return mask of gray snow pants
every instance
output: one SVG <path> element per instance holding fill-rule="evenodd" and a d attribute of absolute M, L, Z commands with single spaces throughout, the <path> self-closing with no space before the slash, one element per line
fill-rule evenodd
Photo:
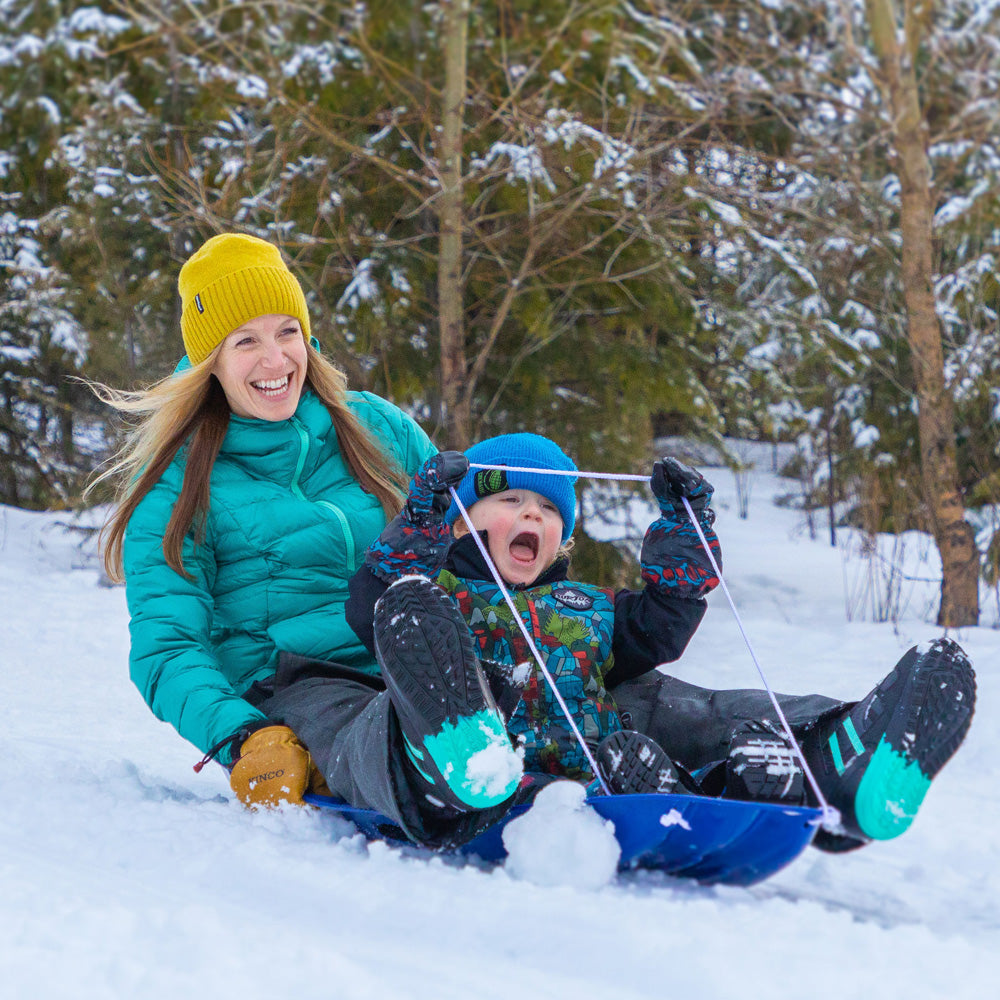
<path fill-rule="evenodd" d="M 355 807 L 376 810 L 400 827 L 413 840 L 429 847 L 448 847 L 464 843 L 498 820 L 510 806 L 505 804 L 486 810 L 465 813 L 428 805 L 419 779 L 406 763 L 404 744 L 396 715 L 381 679 L 335 663 L 281 653 L 274 677 L 254 684 L 244 697 L 267 715 L 272 723 L 288 725 L 307 748 L 333 794 Z"/>

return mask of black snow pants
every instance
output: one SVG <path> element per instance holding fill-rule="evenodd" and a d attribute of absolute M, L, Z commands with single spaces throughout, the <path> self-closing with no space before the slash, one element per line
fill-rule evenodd
<path fill-rule="evenodd" d="M 699 687 L 655 670 L 614 687 L 612 694 L 618 705 L 623 724 L 651 736 L 671 758 L 693 774 L 697 774 L 703 788 L 711 788 L 722 780 L 720 770 L 727 756 L 730 738 L 740 723 L 750 720 L 780 723 L 766 691 L 754 689 L 713 690 Z M 820 749 L 817 740 L 810 738 L 825 721 L 853 707 L 856 702 L 843 702 L 817 694 L 795 696 L 775 694 L 780 706 L 808 761 Z M 828 852 L 850 851 L 862 846 L 864 841 L 818 829 L 812 842 L 813 846 Z"/>
<path fill-rule="evenodd" d="M 616 686 L 612 692 L 625 726 L 639 731 L 655 739 L 671 758 L 693 773 L 727 758 L 730 737 L 741 722 L 752 720 L 778 723 L 778 717 L 765 690 L 751 689 L 714 690 L 700 687 L 654 670 Z M 853 705 L 816 694 L 797 696 L 776 694 L 778 701 L 797 740 L 801 742 L 817 724 Z"/>
<path fill-rule="evenodd" d="M 379 811 L 404 831 L 413 841 L 429 847 L 450 847 L 464 843 L 495 822 L 509 809 L 509 803 L 488 810 L 461 812 L 429 804 L 413 770 L 406 765 L 404 743 L 396 716 L 382 679 L 338 664 L 281 652 L 275 676 L 256 684 L 243 696 L 267 715 L 271 723 L 288 725 L 307 748 L 333 794 L 353 806 Z"/>

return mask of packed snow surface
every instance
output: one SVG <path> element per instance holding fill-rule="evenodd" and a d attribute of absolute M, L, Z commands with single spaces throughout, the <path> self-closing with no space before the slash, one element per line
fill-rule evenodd
<path fill-rule="evenodd" d="M 733 998 L 752 992 L 770 1000 L 867 996 L 882 1000 L 995 996 L 1000 969 L 1000 801 L 997 595 L 984 589 L 983 626 L 954 633 L 978 669 L 977 713 L 966 744 L 935 782 L 911 830 L 901 838 L 838 857 L 810 849 L 776 876 L 752 888 L 710 887 L 642 871 L 613 878 L 608 834 L 572 788 L 551 792 L 508 833 L 513 856 L 506 867 L 489 868 L 365 841 L 346 821 L 310 809 L 250 814 L 235 801 L 222 768 L 191 769 L 201 754 L 154 717 L 128 679 L 124 590 L 102 586 L 91 543 L 71 516 L 0 508 L 0 605 L 5 613 L 0 675 L 0 994 L 13 1000 L 48 998 L 295 998 L 428 998 Z M 726 579 L 762 665 L 777 690 L 859 699 L 910 646 L 936 637 L 933 547 L 916 535 L 890 542 L 889 551 L 906 576 L 897 580 L 898 622 L 861 620 L 879 600 L 873 588 L 886 567 L 862 560 L 848 532 L 834 548 L 821 527 L 811 539 L 802 513 L 772 502 L 792 485 L 763 471 L 754 472 L 748 519 L 739 519 L 733 475 L 719 468 L 706 470 L 715 484 Z M 717 687 L 760 685 L 723 594 L 714 593 L 705 622 L 672 672 L 690 682 Z"/>

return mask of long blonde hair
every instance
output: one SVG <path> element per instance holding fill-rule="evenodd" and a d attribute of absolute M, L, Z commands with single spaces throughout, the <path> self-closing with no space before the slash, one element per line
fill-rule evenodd
<path fill-rule="evenodd" d="M 183 541 L 194 526 L 196 544 L 202 543 L 210 499 L 210 475 L 229 425 L 230 410 L 224 392 L 212 371 L 219 347 L 204 360 L 184 371 L 177 372 L 143 390 L 128 392 L 93 384 L 92 389 L 104 403 L 125 414 L 135 414 L 142 418 L 127 436 L 123 446 L 110 461 L 110 466 L 88 485 L 88 493 L 103 481 L 113 480 L 119 482 L 115 508 L 100 533 L 104 565 L 108 578 L 119 583 L 124 579 L 123 550 L 126 527 L 137 506 L 160 479 L 182 446 L 188 444 L 183 484 L 164 534 L 163 549 L 167 564 L 182 575 L 190 577 L 182 564 Z M 346 466 L 363 489 L 379 499 L 388 520 L 400 511 L 408 479 L 402 468 L 385 452 L 346 403 L 346 376 L 307 341 L 306 381 L 328 409 Z"/>

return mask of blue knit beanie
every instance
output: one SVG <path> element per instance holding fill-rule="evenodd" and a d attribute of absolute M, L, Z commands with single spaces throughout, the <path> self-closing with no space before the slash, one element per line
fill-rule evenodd
<path fill-rule="evenodd" d="M 562 542 L 567 542 L 575 526 L 576 503 L 575 490 L 576 476 L 553 475 L 537 472 L 524 472 L 470 468 L 455 491 L 467 509 L 484 497 L 514 489 L 527 489 L 547 498 L 557 506 L 563 522 Z M 531 433 L 512 433 L 487 439 L 470 447 L 465 454 L 471 464 L 576 471 L 575 463 L 550 439 Z M 452 524 L 461 516 L 454 501 L 445 516 L 446 523 Z"/>

